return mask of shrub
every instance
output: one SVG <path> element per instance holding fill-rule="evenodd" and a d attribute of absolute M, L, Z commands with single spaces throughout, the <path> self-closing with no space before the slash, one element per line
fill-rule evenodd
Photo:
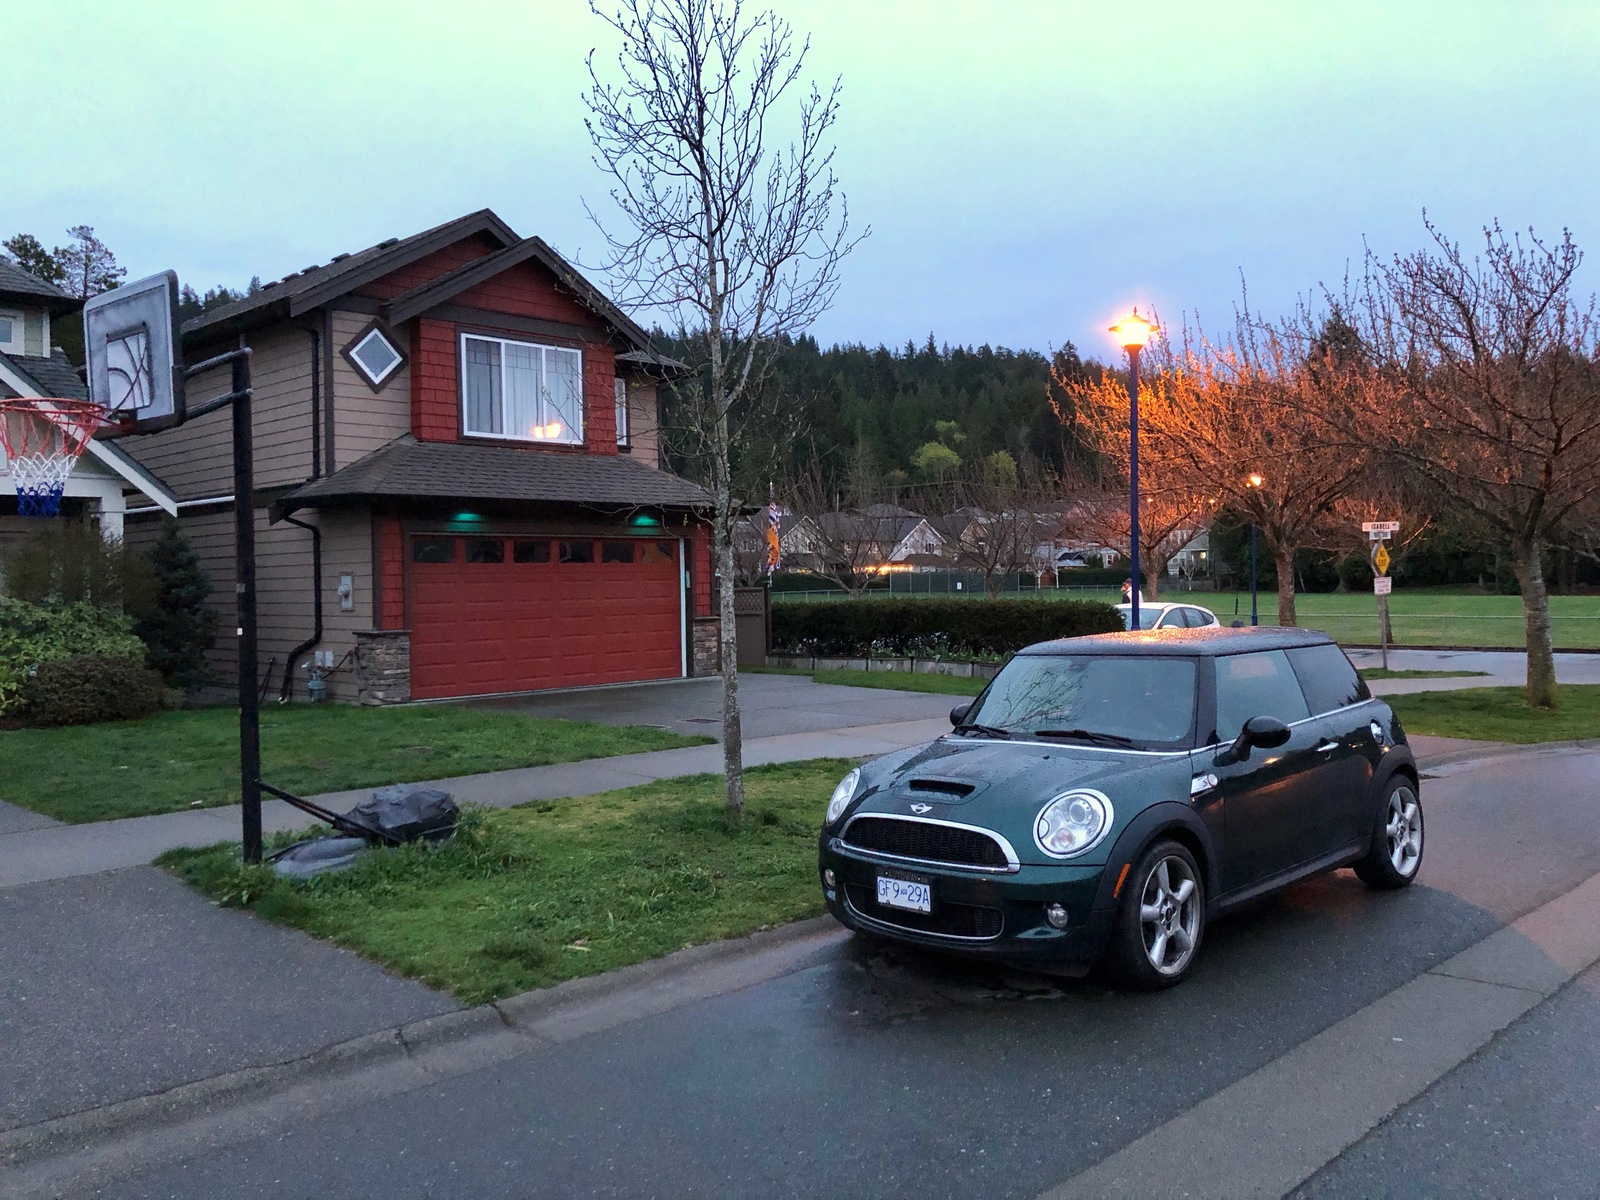
<path fill-rule="evenodd" d="M 0 716 L 14 711 L 21 688 L 35 669 L 42 664 L 81 655 L 97 655 L 143 662 L 145 646 L 133 633 L 131 619 L 120 612 L 85 603 L 45 606 L 0 596 Z"/>
<path fill-rule="evenodd" d="M 828 655 L 1003 655 L 1039 641 L 1122 630 L 1122 619 L 1111 605 L 1088 601 L 927 599 L 863 599 L 821 603 L 786 603 L 773 605 L 772 638 L 774 652 Z"/>
<path fill-rule="evenodd" d="M 197 555 L 176 520 L 169 518 L 145 557 L 154 583 L 149 601 L 133 605 L 137 620 L 134 630 L 148 648 L 146 660 L 172 687 L 192 691 L 209 683 L 211 670 L 206 656 L 216 638 L 220 615 L 206 604 L 212 585 Z"/>
<path fill-rule="evenodd" d="M 160 674 L 145 667 L 135 658 L 85 654 L 41 663 L 21 689 L 21 708 L 27 720 L 40 725 L 70 725 L 143 718 L 155 712 L 160 705 L 162 682 Z"/>
<path fill-rule="evenodd" d="M 6 596 L 31 603 L 64 605 L 83 601 L 117 609 L 129 602 L 148 602 L 151 586 L 149 569 L 142 557 L 126 549 L 120 542 L 103 540 L 98 527 L 88 521 L 60 519 L 37 522 L 37 528 L 5 553 L 4 586 Z"/>

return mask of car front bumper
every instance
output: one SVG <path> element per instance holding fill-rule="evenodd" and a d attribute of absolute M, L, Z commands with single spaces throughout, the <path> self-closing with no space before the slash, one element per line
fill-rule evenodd
<path fill-rule="evenodd" d="M 1101 955 L 1109 938 L 1114 908 L 1096 908 L 1105 865 L 1021 865 L 1011 872 L 983 872 L 859 852 L 824 834 L 819 844 L 819 880 L 830 912 L 849 928 L 911 944 L 1065 974 L 1083 974 Z M 933 912 L 926 916 L 877 905 L 877 877 L 886 876 L 928 882 Z M 1069 918 L 1062 930 L 1048 922 L 1045 909 L 1054 902 L 1065 906 Z M 832 870 L 836 883 L 829 887 L 824 872 Z"/>

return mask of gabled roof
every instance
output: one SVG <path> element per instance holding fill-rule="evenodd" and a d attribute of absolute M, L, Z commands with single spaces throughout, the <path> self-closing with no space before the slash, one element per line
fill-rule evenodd
<path fill-rule="evenodd" d="M 82 307 L 82 302 L 55 285 L 29 272 L 4 254 L 0 254 L 0 298 L 17 300 L 48 308 L 54 316 L 72 312 Z"/>
<path fill-rule="evenodd" d="M 71 362 L 62 351 L 56 350 L 48 357 L 0 353 L 0 377 L 14 373 L 22 378 L 24 386 L 17 389 L 21 394 L 47 398 L 88 399 L 87 389 Z"/>
<path fill-rule="evenodd" d="M 315 507 L 325 503 L 362 498 L 521 501 L 581 504 L 614 511 L 646 507 L 699 510 L 711 507 L 713 499 L 706 490 L 686 480 L 619 455 L 597 455 L 472 443 L 422 442 L 407 433 L 334 474 L 303 485 L 285 498 L 287 507 Z"/>

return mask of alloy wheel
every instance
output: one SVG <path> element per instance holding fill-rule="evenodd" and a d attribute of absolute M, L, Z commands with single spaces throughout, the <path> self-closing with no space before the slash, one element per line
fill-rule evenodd
<path fill-rule="evenodd" d="M 1423 839 L 1423 827 L 1420 806 L 1416 794 L 1408 787 L 1403 786 L 1394 790 L 1390 797 L 1386 825 L 1386 832 L 1389 857 L 1395 871 L 1404 878 L 1409 878 L 1417 870 L 1422 851 Z"/>
<path fill-rule="evenodd" d="M 1147 877 L 1141 899 L 1140 918 L 1145 953 L 1152 967 L 1163 975 L 1177 975 L 1185 969 L 1195 950 L 1200 923 L 1199 889 L 1190 866 L 1178 856 L 1168 856 L 1161 859 Z"/>

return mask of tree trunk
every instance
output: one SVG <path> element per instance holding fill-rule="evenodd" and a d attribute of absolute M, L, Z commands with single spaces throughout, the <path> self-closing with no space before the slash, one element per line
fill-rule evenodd
<path fill-rule="evenodd" d="M 1553 649 L 1546 590 L 1541 563 L 1541 547 L 1537 540 L 1519 541 L 1512 546 L 1515 573 L 1521 588 L 1527 650 L 1526 697 L 1529 706 L 1551 709 L 1557 706 L 1557 691 L 1553 660 Z"/>
<path fill-rule="evenodd" d="M 1275 551 L 1278 582 L 1278 625 L 1292 627 L 1297 625 L 1295 584 L 1293 567 L 1294 549 L 1280 546 Z"/>
<path fill-rule="evenodd" d="M 1159 595 L 1159 585 L 1162 572 L 1160 565 L 1146 565 L 1143 572 L 1148 589 L 1146 598 L 1153 602 L 1157 600 Z M 1147 558 L 1146 563 L 1150 562 Z"/>
<path fill-rule="evenodd" d="M 1003 591 L 1004 575 L 993 571 L 986 571 L 984 576 L 986 593 L 986 599 L 998 599 Z"/>

